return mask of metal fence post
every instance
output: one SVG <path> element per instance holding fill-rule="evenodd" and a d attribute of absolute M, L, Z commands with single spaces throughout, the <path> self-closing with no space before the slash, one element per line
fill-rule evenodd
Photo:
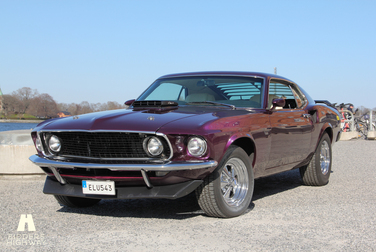
<path fill-rule="evenodd" d="M 350 128 L 350 131 L 354 131 L 355 129 L 354 115 L 350 110 L 349 112 L 351 115 L 351 119 L 350 124 L 351 122 L 350 126 L 351 124 Z"/>
<path fill-rule="evenodd" d="M 376 134 L 375 127 L 373 125 L 373 111 L 370 111 L 369 121 L 369 125 L 368 130 L 369 128 L 367 135 L 367 140 L 375 140 L 376 138 Z"/>
<path fill-rule="evenodd" d="M 368 128 L 369 128 L 369 131 L 373 131 L 374 130 L 373 127 L 373 121 L 372 112 L 373 112 L 371 109 L 370 113 L 370 117 L 369 124 L 370 124 Z"/>

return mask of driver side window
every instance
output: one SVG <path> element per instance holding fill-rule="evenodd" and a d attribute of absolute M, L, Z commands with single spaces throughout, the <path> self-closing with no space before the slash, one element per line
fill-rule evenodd
<path fill-rule="evenodd" d="M 272 100 L 275 98 L 281 98 L 285 99 L 285 105 L 283 108 L 281 107 L 277 107 L 277 109 L 291 109 L 299 108 L 303 106 L 305 102 L 303 97 L 300 94 L 299 90 L 296 89 L 295 86 L 291 85 L 292 84 L 276 80 L 271 80 L 270 82 L 269 89 L 269 93 L 268 108 L 272 108 Z"/>

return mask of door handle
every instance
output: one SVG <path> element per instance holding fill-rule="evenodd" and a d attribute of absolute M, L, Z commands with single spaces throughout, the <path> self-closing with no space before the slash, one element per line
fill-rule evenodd
<path fill-rule="evenodd" d="M 309 114 L 303 114 L 300 116 L 308 119 L 311 118 L 311 115 Z"/>

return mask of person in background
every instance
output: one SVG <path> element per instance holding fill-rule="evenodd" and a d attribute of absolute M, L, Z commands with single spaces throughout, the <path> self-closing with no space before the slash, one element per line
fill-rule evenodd
<path fill-rule="evenodd" d="M 343 132 L 347 132 L 350 129 L 349 124 L 349 123 L 345 121 L 349 119 L 348 118 L 349 112 L 348 114 L 345 110 L 345 104 L 341 103 L 343 104 L 340 104 L 340 113 L 342 117 L 341 120 L 341 124 L 343 131 Z"/>
<path fill-rule="evenodd" d="M 348 110 L 353 113 L 355 113 L 353 111 L 354 105 L 350 103 L 347 109 Z"/>

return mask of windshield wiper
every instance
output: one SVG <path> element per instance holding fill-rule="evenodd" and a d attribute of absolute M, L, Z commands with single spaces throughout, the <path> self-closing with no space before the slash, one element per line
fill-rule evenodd
<path fill-rule="evenodd" d="M 201 101 L 197 102 L 189 102 L 185 104 L 208 104 L 217 105 L 230 107 L 233 111 L 234 110 L 236 109 L 235 105 L 228 104 L 224 103 L 215 102 L 211 101 Z"/>

